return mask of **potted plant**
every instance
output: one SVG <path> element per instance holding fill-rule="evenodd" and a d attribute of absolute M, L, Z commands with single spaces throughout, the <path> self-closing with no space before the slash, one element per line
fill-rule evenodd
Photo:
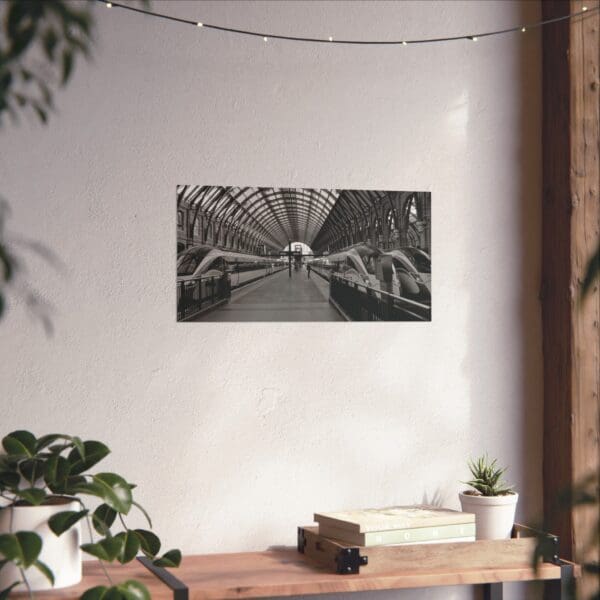
<path fill-rule="evenodd" d="M 30 431 L 13 431 L 1 440 L 5 454 L 0 454 L 0 600 L 4 600 L 11 591 L 34 591 L 64 587 L 78 583 L 82 575 L 82 551 L 104 561 L 131 562 L 139 552 L 151 558 L 157 566 L 178 566 L 182 556 L 179 550 L 172 550 L 159 557 L 161 541 L 150 529 L 129 529 L 125 519 L 133 507 L 140 510 L 152 528 L 151 520 L 145 510 L 133 498 L 133 485 L 114 472 L 88 473 L 90 469 L 109 454 L 109 447 L 98 441 L 82 441 L 79 437 L 60 434 L 51 434 L 36 438 Z M 150 598 L 148 591 L 141 583 L 130 580 L 119 584 L 93 587 L 84 594 L 86 600 L 100 599 L 105 596 L 113 599 Z M 81 544 L 81 523 L 86 523 L 90 542 Z M 92 496 L 97 507 L 92 511 L 84 503 Z M 112 530 L 117 521 L 121 530 L 114 534 Z"/>
<path fill-rule="evenodd" d="M 465 483 L 473 488 L 459 493 L 462 511 L 476 514 L 476 539 L 507 539 L 511 537 L 518 497 L 512 486 L 507 485 L 502 478 L 507 469 L 498 467 L 496 458 L 491 462 L 486 454 L 474 460 L 469 460 L 468 465 L 473 479 Z"/>

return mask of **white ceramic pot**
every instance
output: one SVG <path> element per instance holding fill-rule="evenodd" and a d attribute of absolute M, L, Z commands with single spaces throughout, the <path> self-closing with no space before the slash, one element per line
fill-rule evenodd
<path fill-rule="evenodd" d="M 50 582 L 38 569 L 32 566 L 24 572 L 32 591 L 38 591 L 61 588 L 77 584 L 82 579 L 82 554 L 80 548 L 81 532 L 80 521 L 58 537 L 49 529 L 48 520 L 52 515 L 64 511 L 78 511 L 82 509 L 79 503 L 69 498 L 53 498 L 53 504 L 37 506 L 17 506 L 7 507 L 0 511 L 0 534 L 21 531 L 33 531 L 42 538 L 42 548 L 39 559 L 51 569 L 55 578 L 54 587 Z M 7 564 L 0 571 L 0 590 L 6 588 L 14 582 L 22 579 L 17 567 L 12 564 Z M 25 585 L 21 584 L 12 591 L 26 591 Z"/>
<path fill-rule="evenodd" d="M 487 496 L 473 495 L 460 492 L 459 496 L 463 512 L 474 513 L 476 517 L 476 540 L 495 539 L 510 539 L 515 516 L 518 494 L 514 493 L 497 496 Z"/>

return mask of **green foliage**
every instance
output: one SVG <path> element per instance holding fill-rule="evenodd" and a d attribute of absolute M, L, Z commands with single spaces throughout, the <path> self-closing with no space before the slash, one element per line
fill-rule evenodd
<path fill-rule="evenodd" d="M 490 461 L 486 454 L 474 460 L 469 460 L 468 465 L 473 478 L 465 483 L 473 488 L 482 496 L 499 496 L 513 493 L 513 486 L 506 485 L 502 478 L 507 469 L 497 467 L 497 460 Z"/>
<path fill-rule="evenodd" d="M 110 453 L 109 447 L 95 440 L 82 441 L 79 437 L 60 434 L 50 434 L 38 438 L 29 431 L 19 430 L 10 433 L 2 439 L 2 446 L 6 454 L 0 455 L 0 495 L 11 504 L 2 510 L 10 510 L 12 505 L 41 505 L 58 501 L 62 498 L 75 498 L 81 504 L 81 510 L 64 510 L 52 516 L 48 522 L 51 531 L 59 537 L 82 519 L 87 519 L 92 535 L 92 526 L 101 539 L 80 545 L 83 551 L 101 560 L 109 562 L 117 561 L 123 564 L 130 562 L 141 552 L 159 566 L 178 566 L 181 560 L 180 550 L 171 550 L 159 557 L 161 542 L 157 535 L 148 530 L 128 528 L 124 518 L 135 506 L 151 524 L 148 514 L 133 498 L 134 485 L 121 476 L 112 472 L 89 473 L 88 469 L 98 463 Z M 42 539 L 34 532 L 22 531 L 0 535 L 0 568 L 9 561 L 23 569 L 33 566 L 53 582 L 53 575 L 50 569 L 38 559 L 42 546 Z M 88 591 L 84 596 L 91 599 L 100 598 L 144 599 L 150 597 L 145 587 L 133 580 L 111 587 L 101 586 Z M 83 501 L 86 496 L 98 498 L 103 502 L 90 514 Z M 113 534 L 112 529 L 118 518 L 123 530 Z M 14 585 L 0 591 L 0 600 L 8 595 Z"/>
<path fill-rule="evenodd" d="M 147 589 L 137 581 L 129 580 L 119 585 L 110 587 L 103 586 L 99 586 L 89 589 L 81 596 L 81 600 L 150 600 L 150 595 Z"/>

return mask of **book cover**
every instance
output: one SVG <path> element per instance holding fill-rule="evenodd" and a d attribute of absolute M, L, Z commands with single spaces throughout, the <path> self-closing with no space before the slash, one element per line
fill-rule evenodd
<path fill-rule="evenodd" d="M 407 529 L 389 530 L 361 533 L 353 532 L 327 524 L 319 524 L 319 535 L 362 546 L 391 545 L 410 543 L 420 543 L 434 541 L 456 541 L 452 538 L 470 538 L 475 536 L 475 523 L 466 523 L 462 524 L 445 525 L 437 527 L 424 527 Z"/>
<path fill-rule="evenodd" d="M 326 524 L 357 533 L 364 533 L 389 530 L 404 529 L 410 529 L 420 527 L 434 527 L 444 525 L 474 523 L 476 515 L 448 509 L 425 505 L 412 505 L 410 506 L 398 506 L 375 509 L 365 509 L 319 513 L 314 513 L 314 520 L 320 524 Z"/>

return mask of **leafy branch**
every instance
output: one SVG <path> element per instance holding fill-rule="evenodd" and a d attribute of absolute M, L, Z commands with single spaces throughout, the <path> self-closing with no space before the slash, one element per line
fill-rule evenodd
<path fill-rule="evenodd" d="M 160 555 L 161 541 L 151 529 L 152 525 L 147 512 L 133 498 L 134 485 L 115 473 L 109 472 L 89 473 L 88 471 L 106 457 L 111 450 L 101 442 L 92 440 L 82 441 L 79 437 L 60 434 L 51 434 L 36 438 L 30 431 L 18 430 L 3 438 L 2 445 L 6 454 L 0 456 L 0 495 L 10 504 L 0 510 L 11 510 L 11 506 L 37 506 L 47 504 L 58 498 L 76 498 L 82 510 L 67 510 L 54 514 L 48 521 L 49 528 L 57 536 L 62 535 L 83 519 L 91 521 L 90 542 L 80 546 L 83 551 L 105 562 L 129 563 L 141 552 L 158 566 L 177 567 L 181 561 L 181 552 L 175 548 Z M 38 559 L 42 550 L 42 539 L 35 532 L 19 531 L 0 534 L 0 569 L 11 562 L 21 570 L 23 584 L 27 583 L 24 570 L 34 566 L 53 584 L 54 576 L 50 568 Z M 141 583 L 131 580 L 116 585 L 95 587 L 84 593 L 85 600 L 99 600 L 106 597 L 117 600 L 150 599 L 149 593 Z M 150 529 L 129 529 L 124 518 L 134 507 L 146 517 Z M 82 498 L 89 497 L 98 498 L 101 502 L 91 514 Z M 0 600 L 4 600 L 13 588 L 22 581 L 16 581 L 0 592 Z M 113 534 L 113 528 L 118 516 L 122 531 Z M 100 538 L 95 541 L 92 537 L 92 527 Z"/>

